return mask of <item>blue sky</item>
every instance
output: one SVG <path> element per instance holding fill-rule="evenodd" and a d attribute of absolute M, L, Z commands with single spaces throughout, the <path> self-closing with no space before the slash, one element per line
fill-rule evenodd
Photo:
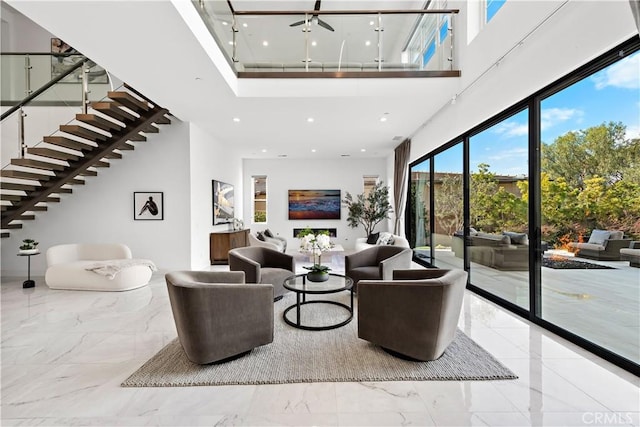
<path fill-rule="evenodd" d="M 627 127 L 627 138 L 640 138 L 640 52 L 628 57 L 542 101 L 542 142 L 551 143 L 559 136 L 571 131 L 579 130 L 611 121 L 624 123 Z M 527 157 L 528 111 L 523 111 L 471 138 L 470 157 L 472 171 L 476 171 L 478 163 L 488 163 L 492 172 L 505 175 L 527 174 Z M 462 146 L 457 146 L 436 157 L 436 170 L 442 172 L 462 172 Z M 413 170 L 428 170 L 428 161 L 424 168 L 420 167 Z"/>

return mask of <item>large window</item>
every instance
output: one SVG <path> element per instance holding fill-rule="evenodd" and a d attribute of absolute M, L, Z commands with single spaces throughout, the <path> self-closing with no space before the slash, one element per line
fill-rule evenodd
<path fill-rule="evenodd" d="M 434 177 L 434 228 L 433 232 L 434 260 L 433 264 L 440 268 L 463 268 L 463 255 L 461 235 L 464 223 L 463 208 L 463 147 L 461 142 L 435 156 Z"/>
<path fill-rule="evenodd" d="M 253 190 L 253 222 L 257 224 L 266 223 L 267 221 L 267 176 L 252 176 Z"/>
<path fill-rule="evenodd" d="M 471 280 L 474 284 L 524 308 L 529 307 L 529 275 L 528 196 L 528 110 L 524 110 L 472 136 L 469 143 L 470 173 L 470 233 L 468 241 Z"/>
<path fill-rule="evenodd" d="M 640 362 L 640 290 L 640 269 L 629 266 L 629 262 L 622 260 L 620 249 L 629 247 L 632 240 L 640 240 L 640 134 L 639 77 L 640 53 L 636 53 L 544 99 L 541 104 L 542 132 L 541 169 L 542 238 L 550 245 L 544 255 L 542 274 L 542 318 L 636 362 Z"/>
<path fill-rule="evenodd" d="M 634 248 L 640 248 L 640 79 L 637 72 L 640 62 L 640 42 L 636 37 L 452 140 L 410 165 L 411 185 L 409 192 L 407 231 L 417 262 L 430 266 L 465 268 L 469 273 L 471 289 L 635 373 L 640 372 L 640 269 L 633 265 Z"/>

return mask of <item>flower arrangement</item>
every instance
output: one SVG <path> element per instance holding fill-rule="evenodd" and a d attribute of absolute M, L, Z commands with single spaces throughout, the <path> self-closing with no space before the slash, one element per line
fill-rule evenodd
<path fill-rule="evenodd" d="M 321 265 L 321 258 L 322 252 L 326 251 L 332 248 L 334 244 L 330 241 L 329 232 L 327 231 L 320 231 L 314 234 L 314 232 L 308 228 L 301 231 L 297 237 L 301 239 L 300 250 L 301 252 L 313 255 L 313 265 L 310 267 L 302 267 L 316 273 L 326 273 L 331 269 L 327 266 Z"/>
<path fill-rule="evenodd" d="M 37 252 L 37 246 L 40 243 L 32 239 L 24 239 L 21 244 L 19 248 L 21 252 Z"/>

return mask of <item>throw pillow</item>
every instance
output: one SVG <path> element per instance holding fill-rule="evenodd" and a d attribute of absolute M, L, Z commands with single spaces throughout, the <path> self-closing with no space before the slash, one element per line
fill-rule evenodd
<path fill-rule="evenodd" d="M 604 245 L 604 241 L 608 239 L 609 239 L 611 233 L 609 231 L 603 230 L 594 229 L 591 234 L 588 243 L 593 244 Z"/>
<path fill-rule="evenodd" d="M 265 241 L 265 237 L 263 233 L 264 232 L 257 232 L 256 235 L 258 240 Z"/>
<path fill-rule="evenodd" d="M 503 231 L 502 234 L 506 236 L 509 236 L 511 243 L 515 244 L 526 245 L 529 243 L 528 236 L 526 233 L 519 233 L 515 232 Z"/>
<path fill-rule="evenodd" d="M 369 235 L 366 242 L 368 244 L 376 244 L 377 240 L 378 242 L 379 234 L 381 233 L 373 233 Z"/>
<path fill-rule="evenodd" d="M 387 245 L 392 244 L 388 242 L 393 239 L 393 235 L 391 233 L 387 232 L 381 232 L 379 237 L 376 243 L 378 245 Z"/>
<path fill-rule="evenodd" d="M 275 237 L 272 232 L 268 229 L 267 228 L 264 232 L 264 236 L 272 238 Z"/>

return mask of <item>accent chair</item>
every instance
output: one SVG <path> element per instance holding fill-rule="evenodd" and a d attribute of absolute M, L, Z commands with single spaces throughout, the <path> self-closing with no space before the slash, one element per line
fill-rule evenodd
<path fill-rule="evenodd" d="M 244 272 L 177 271 L 165 274 L 171 306 L 179 340 L 189 360 L 197 364 L 206 364 L 231 360 L 246 354 L 256 347 L 273 342 L 274 326 L 273 286 L 266 284 L 244 284 Z"/>
<path fill-rule="evenodd" d="M 290 276 L 295 274 L 295 261 L 293 256 L 280 252 L 276 250 L 258 246 L 249 246 L 230 250 L 228 254 L 230 271 L 244 271 L 246 283 L 265 283 L 273 285 L 274 293 L 274 301 L 280 300 L 287 291 L 283 286 L 284 280 Z"/>
<path fill-rule="evenodd" d="M 349 277 L 353 280 L 354 284 L 352 289 L 355 293 L 359 280 L 392 280 L 393 270 L 400 269 L 410 269 L 413 255 L 412 249 L 393 245 L 377 245 L 345 256 L 345 275 Z"/>
<path fill-rule="evenodd" d="M 421 361 L 437 360 L 441 356 L 455 337 L 467 280 L 467 272 L 459 269 L 446 270 L 440 269 L 395 270 L 392 280 L 362 280 L 358 286 L 358 337 L 378 345 L 395 356 L 407 359 Z"/>

